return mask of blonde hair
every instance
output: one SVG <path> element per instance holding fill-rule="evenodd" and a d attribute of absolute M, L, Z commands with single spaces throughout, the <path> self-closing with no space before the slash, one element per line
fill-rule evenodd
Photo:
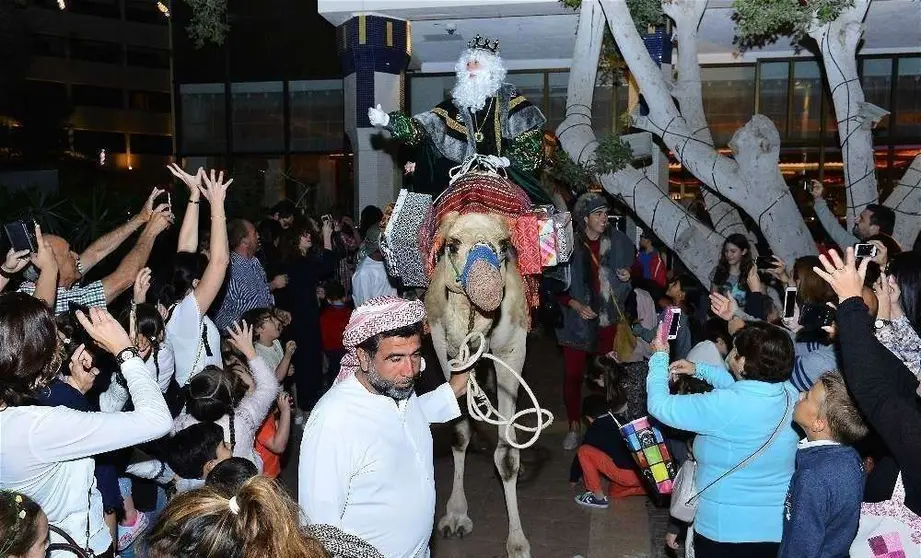
<path fill-rule="evenodd" d="M 171 500 L 148 536 L 148 547 L 152 558 L 328 558 L 328 554 L 317 540 L 307 535 L 300 526 L 298 507 L 273 479 L 260 475 L 250 479 L 242 485 L 233 498 L 228 498 L 213 488 L 208 487 L 183 493 Z"/>

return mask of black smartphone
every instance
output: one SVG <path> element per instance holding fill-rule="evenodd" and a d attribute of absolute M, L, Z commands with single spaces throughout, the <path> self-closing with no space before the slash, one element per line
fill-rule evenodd
<path fill-rule="evenodd" d="M 783 319 L 790 319 L 794 317 L 796 306 L 796 297 L 797 291 L 796 287 L 788 287 L 785 292 L 783 306 Z"/>
<path fill-rule="evenodd" d="M 871 243 L 859 243 L 855 245 L 855 258 L 874 258 L 877 254 L 877 246 Z"/>
<path fill-rule="evenodd" d="M 18 251 L 27 250 L 33 253 L 37 251 L 37 241 L 35 233 L 35 225 L 34 221 L 21 221 L 4 224 L 5 232 L 14 251 Z"/>
<path fill-rule="evenodd" d="M 667 339 L 670 341 L 677 339 L 678 334 L 680 327 L 680 323 L 681 309 L 677 307 L 670 307 L 667 311 L 671 316 L 668 326 Z"/>
<path fill-rule="evenodd" d="M 826 305 L 814 304 L 806 304 L 801 307 L 800 311 L 799 324 L 806 330 L 814 331 L 834 324 L 836 316 L 836 310 Z"/>
<path fill-rule="evenodd" d="M 756 261 L 756 267 L 763 270 L 772 269 L 776 266 L 773 254 L 759 255 Z"/>

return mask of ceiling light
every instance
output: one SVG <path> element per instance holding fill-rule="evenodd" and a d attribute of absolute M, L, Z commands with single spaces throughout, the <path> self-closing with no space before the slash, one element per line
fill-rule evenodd
<path fill-rule="evenodd" d="M 158 1 L 156 5 L 157 5 L 158 10 L 166 17 L 170 17 L 170 13 L 169 9 L 166 4 L 162 1 Z"/>

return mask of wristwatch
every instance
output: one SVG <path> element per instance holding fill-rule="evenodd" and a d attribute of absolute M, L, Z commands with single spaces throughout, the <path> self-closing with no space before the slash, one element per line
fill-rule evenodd
<path fill-rule="evenodd" d="M 131 346 L 119 351 L 116 355 L 116 359 L 119 365 L 122 365 L 129 360 L 136 357 L 140 357 L 140 353 L 136 347 Z"/>
<path fill-rule="evenodd" d="M 877 319 L 875 321 L 875 329 L 879 330 L 880 329 L 886 326 L 888 326 L 892 324 L 891 320 Z"/>

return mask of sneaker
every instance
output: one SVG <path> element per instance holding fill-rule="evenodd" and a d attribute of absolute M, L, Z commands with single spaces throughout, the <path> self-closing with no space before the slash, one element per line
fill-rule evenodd
<path fill-rule="evenodd" d="M 134 525 L 130 526 L 126 526 L 119 524 L 117 529 L 118 535 L 117 547 L 118 551 L 122 551 L 130 547 L 133 542 L 146 530 L 149 524 L 149 519 L 146 513 L 138 511 Z"/>
<path fill-rule="evenodd" d="M 587 491 L 575 497 L 575 502 L 580 505 L 591 508 L 601 509 L 605 509 L 609 507 L 609 501 L 607 497 L 596 497 L 591 491 Z"/>
<path fill-rule="evenodd" d="M 575 450 L 579 444 L 579 432 L 570 430 L 565 436 L 563 442 L 563 446 L 564 450 L 569 451 Z"/>

